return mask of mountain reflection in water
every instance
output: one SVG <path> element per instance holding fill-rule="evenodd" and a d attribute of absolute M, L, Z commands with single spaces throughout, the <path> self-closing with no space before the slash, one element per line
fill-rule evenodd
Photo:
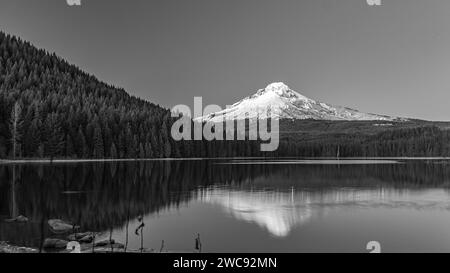
<path fill-rule="evenodd" d="M 287 236 L 294 227 L 307 223 L 314 217 L 320 217 L 326 214 L 330 208 L 345 207 L 373 208 L 374 207 L 390 207 L 399 208 L 404 207 L 416 209 L 437 208 L 446 209 L 450 209 L 450 200 L 446 201 L 441 201 L 449 198 L 446 192 L 437 191 L 429 192 L 427 195 L 421 194 L 420 200 L 410 197 L 415 193 L 408 191 L 397 191 L 382 189 L 367 190 L 353 189 L 333 190 L 325 192 L 295 191 L 293 187 L 291 192 L 259 191 L 243 191 L 216 189 L 212 189 L 204 192 L 201 197 L 202 202 L 220 205 L 225 211 L 237 219 L 255 223 L 269 232 L 274 236 L 281 237 Z M 429 199 L 424 199 L 426 195 Z M 432 199 L 437 197 L 437 201 Z"/>
<path fill-rule="evenodd" d="M 304 164 L 270 164 L 273 160 L 261 164 L 262 160 L 255 162 L 249 160 L 242 164 L 226 164 L 234 161 L 218 160 L 113 162 L 104 163 L 0 165 L 0 218 L 5 219 L 21 213 L 32 220 L 29 224 L 19 225 L 0 223 L 0 241 L 8 241 L 14 244 L 38 247 L 43 239 L 51 236 L 45 224 L 48 219 L 56 218 L 76 223 L 84 230 L 104 232 L 114 231 L 114 235 L 121 239 L 125 238 L 125 227 L 130 226 L 129 231 L 131 235 L 137 216 L 144 215 L 147 222 L 146 236 L 149 244 L 166 238 L 155 238 L 159 235 L 175 238 L 180 235 L 167 231 L 174 228 L 173 223 L 187 226 L 186 238 L 201 230 L 223 236 L 236 228 L 245 229 L 240 240 L 251 249 L 264 242 L 246 241 L 245 237 L 265 236 L 254 228 L 266 233 L 268 237 L 258 239 L 273 244 L 273 239 L 297 236 L 295 231 L 304 226 L 320 223 L 321 219 L 331 219 L 338 208 L 347 211 L 382 209 L 394 209 L 448 211 L 450 204 L 447 191 L 450 179 L 449 163 L 444 160 L 408 160 L 366 164 L 359 162 L 333 165 L 331 160 L 323 164 L 311 162 Z M 227 244 L 223 240 L 214 245 L 210 245 L 211 250 L 219 250 Z M 165 232 L 158 233 L 158 227 L 163 228 L 165 221 L 171 220 Z M 186 243 L 181 240 L 172 244 L 179 246 Z M 12 182 L 13 170 L 16 174 L 16 182 Z M 205 226 L 214 226 L 216 230 L 205 229 Z M 254 226 L 242 226 L 243 222 Z"/>

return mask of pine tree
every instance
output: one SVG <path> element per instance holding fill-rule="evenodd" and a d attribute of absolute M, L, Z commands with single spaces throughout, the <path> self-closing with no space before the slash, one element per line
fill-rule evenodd
<path fill-rule="evenodd" d="M 25 154 L 27 156 L 32 156 L 30 157 L 38 156 L 38 151 L 40 144 L 41 146 L 42 126 L 43 128 L 41 117 L 40 119 L 40 114 L 37 108 L 34 108 L 33 113 L 34 111 L 34 116 L 27 129 L 23 139 L 24 144 Z"/>
<path fill-rule="evenodd" d="M 154 158 L 154 156 L 152 148 L 150 143 L 146 143 L 145 145 L 145 149 L 146 157 L 149 158 Z"/>
<path fill-rule="evenodd" d="M 64 137 L 56 114 L 50 114 L 47 118 L 45 122 L 45 136 L 46 142 L 45 140 L 44 147 L 45 155 L 49 157 L 52 161 L 54 157 L 62 154 L 61 152 L 64 146 Z"/>
<path fill-rule="evenodd" d="M 94 129 L 94 133 L 93 142 L 94 143 L 93 154 L 94 158 L 104 158 L 104 150 L 103 137 L 101 132 L 101 128 L 98 126 Z"/>
<path fill-rule="evenodd" d="M 159 148 L 158 143 L 156 138 L 153 133 L 152 135 L 151 133 L 150 140 L 150 146 L 152 150 L 153 159 L 154 158 L 159 158 L 160 156 L 160 146 Z"/>
<path fill-rule="evenodd" d="M 168 134 L 168 121 L 167 123 L 168 118 L 166 117 L 164 120 L 160 130 L 160 142 L 162 146 L 162 151 L 161 156 L 166 158 L 170 157 L 172 153 L 172 149 Z"/>
<path fill-rule="evenodd" d="M 110 158 L 114 159 L 118 159 L 118 155 L 116 145 L 113 143 L 112 143 L 110 151 Z"/>
<path fill-rule="evenodd" d="M 67 135 L 66 146 L 66 157 L 70 158 L 74 156 L 74 150 L 72 138 L 70 135 Z"/>
<path fill-rule="evenodd" d="M 139 158 L 144 159 L 142 158 L 146 158 L 145 151 L 142 143 L 140 143 L 139 146 Z"/>
<path fill-rule="evenodd" d="M 21 115 L 22 108 L 18 101 L 16 102 L 13 107 L 11 114 L 10 121 L 10 130 L 11 134 L 12 150 L 12 158 L 15 159 L 17 155 L 18 151 L 18 147 L 20 147 L 22 136 L 22 127 L 23 121 Z"/>
<path fill-rule="evenodd" d="M 77 137 L 77 143 L 76 147 L 77 153 L 80 158 L 87 158 L 89 157 L 87 148 L 87 144 L 81 126 L 80 126 L 78 130 Z"/>

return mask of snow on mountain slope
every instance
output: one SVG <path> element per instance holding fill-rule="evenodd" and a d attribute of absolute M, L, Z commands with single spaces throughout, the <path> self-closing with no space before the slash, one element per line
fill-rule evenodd
<path fill-rule="evenodd" d="M 369 120 L 392 121 L 399 121 L 406 120 L 401 118 L 367 113 L 363 113 L 353 109 L 339 106 L 335 106 L 313 100 L 306 97 L 292 90 L 283 83 L 279 82 L 270 84 L 264 89 L 259 90 L 257 93 L 234 104 L 230 108 L 195 119 L 198 120 L 217 122 L 221 122 L 225 120 L 255 118 L 267 116 L 267 111 L 273 118 L 282 119 L 304 119 L 327 120 Z"/>

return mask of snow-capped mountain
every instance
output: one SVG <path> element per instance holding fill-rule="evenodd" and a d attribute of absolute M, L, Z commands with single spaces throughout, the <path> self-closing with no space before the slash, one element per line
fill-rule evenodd
<path fill-rule="evenodd" d="M 270 84 L 264 89 L 257 91 L 257 93 L 242 100 L 234 104 L 230 108 L 195 119 L 200 120 L 214 122 L 221 122 L 225 120 L 259 118 L 267 116 L 268 111 L 272 118 L 283 119 L 304 119 L 327 120 L 347 120 L 351 121 L 360 120 L 401 121 L 406 119 L 395 117 L 367 113 L 363 113 L 347 107 L 335 106 L 310 99 L 292 90 L 285 84 L 280 82 Z"/>

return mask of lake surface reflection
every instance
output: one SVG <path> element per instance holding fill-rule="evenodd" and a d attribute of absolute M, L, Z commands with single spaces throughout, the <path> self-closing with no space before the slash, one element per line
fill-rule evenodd
<path fill-rule="evenodd" d="M 383 252 L 450 252 L 450 161 L 442 159 L 356 160 L 308 160 L 217 159 L 211 160 L 147 161 L 4 165 L 0 165 L 0 218 L 5 219 L 20 215 L 30 218 L 31 222 L 26 224 L 15 224 L 0 222 L 0 240 L 23 246 L 39 247 L 44 239 L 52 236 L 46 224 L 48 219 L 58 218 L 80 225 L 84 231 L 99 231 L 104 238 L 111 236 L 131 249 L 152 248 L 159 251 L 164 239 L 164 251 L 194 251 L 194 240 L 200 233 L 203 252 L 367 252 L 366 245 L 369 241 L 380 241 Z M 141 234 L 134 231 L 139 225 L 138 217 L 142 217 L 145 224 Z M 16 177 L 13 184 L 13 170 Z"/>

